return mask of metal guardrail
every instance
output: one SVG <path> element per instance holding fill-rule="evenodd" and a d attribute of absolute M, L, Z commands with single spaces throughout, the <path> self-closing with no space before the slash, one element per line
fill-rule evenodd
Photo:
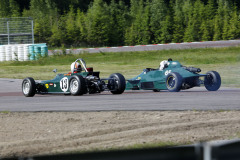
<path fill-rule="evenodd" d="M 64 154 L 39 156 L 20 158 L 15 158 L 17 160 L 240 160 L 240 140 L 239 140 L 222 141 L 208 142 L 204 143 L 200 143 L 193 145 L 173 147 L 162 148 L 136 149 L 129 150 L 109 151 L 98 152 L 74 154 Z"/>

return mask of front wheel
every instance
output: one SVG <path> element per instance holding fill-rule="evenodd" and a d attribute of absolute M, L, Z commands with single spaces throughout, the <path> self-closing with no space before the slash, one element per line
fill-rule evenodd
<path fill-rule="evenodd" d="M 126 86 L 126 82 L 125 78 L 122 74 L 118 73 L 113 73 L 115 74 L 111 74 L 109 78 L 110 79 L 108 83 L 109 88 L 111 88 L 110 90 L 112 94 L 122 94 L 124 91 Z"/>
<path fill-rule="evenodd" d="M 175 72 L 171 72 L 173 73 L 169 73 L 166 78 L 166 85 L 167 89 L 171 92 L 179 92 L 181 88 L 182 84 L 182 77 L 179 73 Z"/>
<path fill-rule="evenodd" d="M 216 91 L 220 88 L 221 84 L 221 78 L 218 72 L 214 71 L 210 71 L 206 73 L 208 75 L 204 77 L 204 82 L 205 88 L 209 91 Z"/>
<path fill-rule="evenodd" d="M 75 96 L 84 94 L 86 90 L 86 86 L 85 79 L 80 75 L 74 75 L 70 78 L 69 85 L 69 89 L 71 94 Z"/>
<path fill-rule="evenodd" d="M 36 89 L 36 84 L 34 79 L 30 77 L 26 78 L 25 78 L 22 83 L 22 91 L 24 95 L 24 96 L 29 97 L 33 97 L 35 95 Z"/>

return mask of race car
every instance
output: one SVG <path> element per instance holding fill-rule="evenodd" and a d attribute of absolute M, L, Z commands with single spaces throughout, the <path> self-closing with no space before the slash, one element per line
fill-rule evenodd
<path fill-rule="evenodd" d="M 124 76 L 122 74 L 118 73 L 111 74 L 108 78 L 100 79 L 99 74 L 101 72 L 95 72 L 92 67 L 88 68 L 86 66 L 86 62 L 80 58 L 71 64 L 71 72 L 64 74 L 57 74 L 55 78 L 51 80 L 47 80 L 39 82 L 35 82 L 34 78 L 29 77 L 24 79 L 22 83 L 22 91 L 24 96 L 28 97 L 32 97 L 36 94 L 56 94 L 60 93 L 61 94 L 70 94 L 74 96 L 80 95 L 87 94 L 99 93 L 103 91 L 109 91 L 113 94 L 121 94 L 125 91 L 126 83 Z M 57 71 L 55 68 L 54 72 L 56 73 Z"/>
<path fill-rule="evenodd" d="M 200 68 L 188 67 L 182 66 L 180 62 L 176 61 L 172 61 L 171 57 L 170 59 L 162 61 L 160 64 L 159 68 L 156 69 L 150 68 L 143 69 L 143 72 L 137 76 L 131 79 L 127 80 L 126 89 L 127 90 L 152 90 L 156 92 L 160 91 L 161 90 L 167 90 L 171 92 L 178 92 L 181 90 L 189 89 L 197 86 L 201 86 L 203 84 L 208 91 L 216 91 L 220 88 L 221 84 L 221 78 L 218 72 L 214 71 L 210 71 L 205 74 L 198 74 L 202 71 L 201 70 Z"/>

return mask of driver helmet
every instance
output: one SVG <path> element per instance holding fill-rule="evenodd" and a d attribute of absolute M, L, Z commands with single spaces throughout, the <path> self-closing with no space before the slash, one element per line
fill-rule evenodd
<path fill-rule="evenodd" d="M 162 70 L 167 67 L 168 63 L 168 61 L 166 60 L 164 60 L 160 62 L 160 65 L 159 70 Z"/>
<path fill-rule="evenodd" d="M 81 65 L 77 62 L 73 62 L 71 65 L 71 72 L 74 73 L 78 73 L 82 71 Z"/>

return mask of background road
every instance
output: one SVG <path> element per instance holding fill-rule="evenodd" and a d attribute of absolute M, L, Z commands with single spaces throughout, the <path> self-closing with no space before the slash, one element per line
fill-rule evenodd
<path fill-rule="evenodd" d="M 196 42 L 190 42 L 178 43 L 158 44 L 143 45 L 131 46 L 124 46 L 112 47 L 92 48 L 71 49 L 67 49 L 66 52 L 68 53 L 72 52 L 71 53 L 77 54 L 86 52 L 90 53 L 109 52 L 122 52 L 141 51 L 148 51 L 159 50 L 178 49 L 184 49 L 197 48 L 201 48 L 224 47 L 235 46 L 240 45 L 240 40 L 226 40 L 224 41 L 216 41 Z M 60 50 L 56 50 L 52 51 L 51 50 L 48 52 L 50 56 L 51 55 L 55 52 L 61 52 Z"/>
<path fill-rule="evenodd" d="M 22 80 L 16 79 L 4 79 L 0 78 L 0 84 L 1 88 L 0 93 L 0 111 L 100 111 L 123 110 L 193 110 L 240 110 L 240 89 L 224 88 L 220 88 L 220 90 L 216 92 L 210 92 L 205 89 L 205 87 L 195 88 L 189 90 L 183 91 L 177 93 L 173 93 L 165 91 L 158 92 L 146 91 L 127 91 L 121 95 L 113 95 L 109 92 L 104 92 L 100 94 L 95 94 L 79 96 L 50 95 L 36 95 L 33 97 L 24 97 L 21 91 L 21 84 Z"/>

